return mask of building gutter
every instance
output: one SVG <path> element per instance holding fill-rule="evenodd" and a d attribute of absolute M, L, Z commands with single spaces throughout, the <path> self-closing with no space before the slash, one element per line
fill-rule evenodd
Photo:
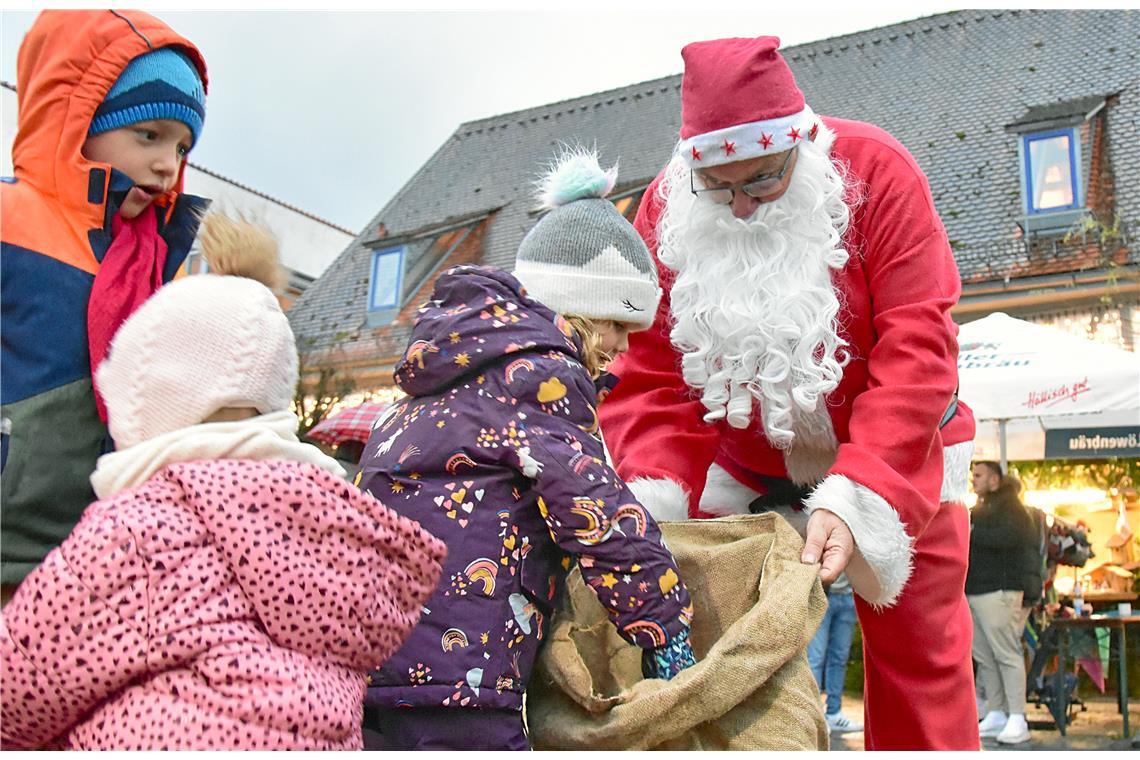
<path fill-rule="evenodd" d="M 982 312 L 990 312 L 1012 307 L 1020 307 L 1080 300 L 1107 295 L 1140 294 L 1140 264 L 1129 264 L 1114 268 L 1107 268 L 965 284 L 959 302 L 951 311 L 955 316 Z"/>

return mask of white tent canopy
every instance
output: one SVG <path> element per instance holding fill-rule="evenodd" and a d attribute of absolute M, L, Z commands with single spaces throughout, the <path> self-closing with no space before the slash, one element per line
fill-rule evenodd
<path fill-rule="evenodd" d="M 1093 458 L 1140 455 L 1140 355 L 1079 338 L 1063 331 L 995 313 L 961 327 L 959 337 L 959 397 L 973 410 L 978 423 L 975 458 L 991 459 Z M 1006 456 L 1002 455 L 1004 432 Z"/>

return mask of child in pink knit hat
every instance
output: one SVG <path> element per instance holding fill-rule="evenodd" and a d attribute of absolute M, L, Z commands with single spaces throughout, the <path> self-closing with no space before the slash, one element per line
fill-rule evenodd
<path fill-rule="evenodd" d="M 118 451 L 101 457 L 92 479 L 97 496 L 69 537 L 26 578 L 0 616 L 0 659 L 3 683 L 0 743 L 3 749 L 44 748 L 138 750 L 171 749 L 360 749 L 365 672 L 378 666 L 404 641 L 437 583 L 445 550 L 437 539 L 345 481 L 340 464 L 295 437 L 297 418 L 288 411 L 298 372 L 293 335 L 270 287 L 278 271 L 274 240 L 256 227 L 213 216 L 203 223 L 201 244 L 215 274 L 186 277 L 164 287 L 123 323 L 98 374 Z"/>

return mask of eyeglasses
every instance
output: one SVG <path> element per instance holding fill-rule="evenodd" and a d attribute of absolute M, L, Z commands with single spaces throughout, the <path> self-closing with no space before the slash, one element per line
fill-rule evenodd
<path fill-rule="evenodd" d="M 692 193 L 709 201 L 721 205 L 727 205 L 732 203 L 738 188 L 748 196 L 754 199 L 759 199 L 776 191 L 790 168 L 792 156 L 796 153 L 798 146 L 789 151 L 781 168 L 777 173 L 758 176 L 744 184 L 736 186 L 709 188 L 696 186 L 696 172 L 691 169 L 690 176 Z"/>

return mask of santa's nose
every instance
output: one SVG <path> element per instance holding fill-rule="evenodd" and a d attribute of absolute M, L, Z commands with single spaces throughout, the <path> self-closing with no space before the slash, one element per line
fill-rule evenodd
<path fill-rule="evenodd" d="M 736 218 L 745 219 L 751 216 L 760 205 L 760 201 L 752 197 L 740 190 L 736 190 L 731 205 L 731 209 L 733 214 Z"/>

